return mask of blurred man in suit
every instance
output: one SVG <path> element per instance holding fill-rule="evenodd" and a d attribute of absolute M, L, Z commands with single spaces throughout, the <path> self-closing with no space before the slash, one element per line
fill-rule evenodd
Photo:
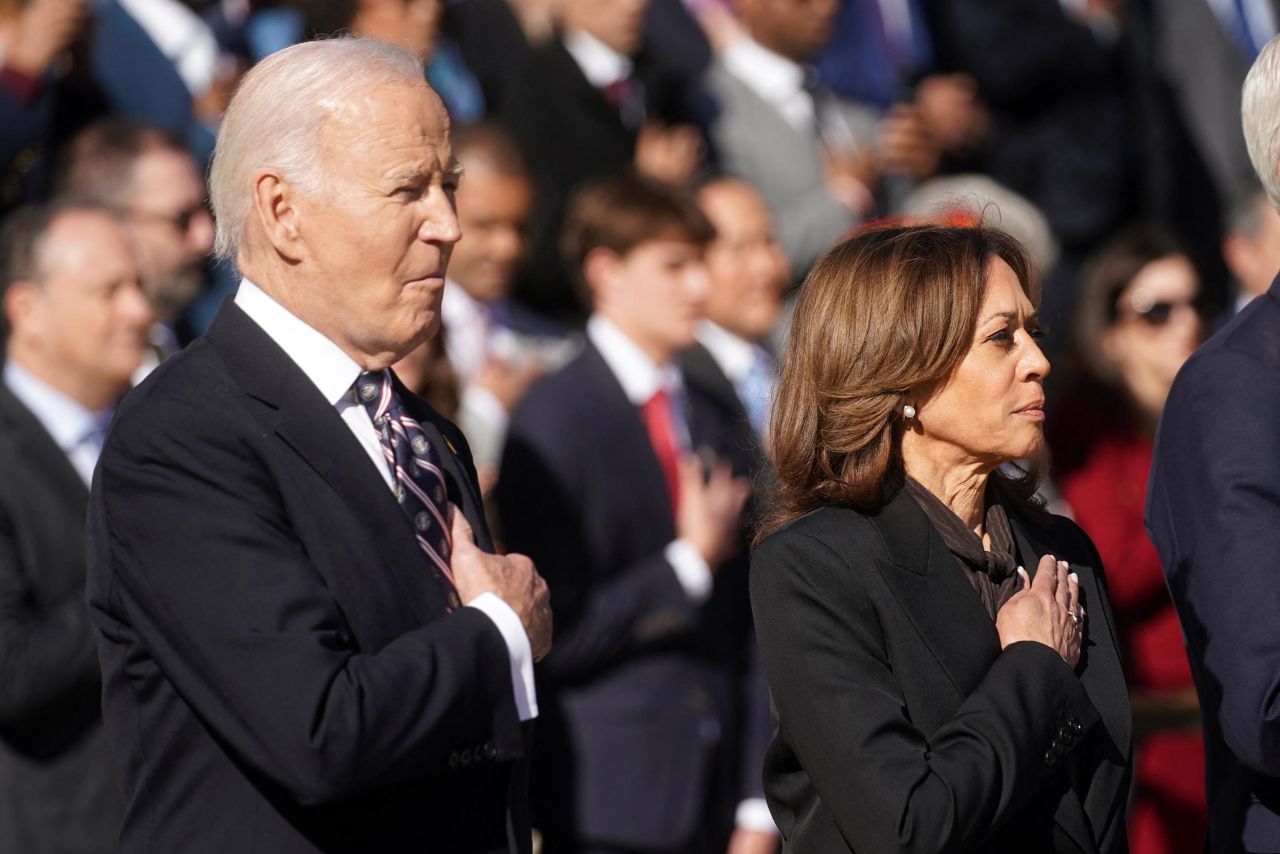
<path fill-rule="evenodd" d="M 1146 527 L 1158 551 L 1183 632 L 1202 713 L 1205 741 L 1209 827 L 1208 852 L 1280 851 L 1280 631 L 1274 617 L 1280 605 L 1280 589 L 1275 582 L 1275 557 L 1280 548 L 1280 350 L 1275 343 L 1280 324 L 1280 281 L 1276 281 L 1205 343 L 1182 368 L 1170 391 L 1158 431 L 1145 512 Z M 1246 78 L 1242 101 L 1243 128 L 1251 159 L 1273 206 L 1280 206 L 1280 44 L 1280 37 L 1265 46 Z"/>
<path fill-rule="evenodd" d="M 466 442 L 458 430 L 398 383 L 388 367 L 437 332 L 446 265 L 459 233 L 453 199 L 459 171 L 450 151 L 447 117 L 415 57 L 399 48 L 363 39 L 337 39 L 294 46 L 262 60 L 245 78 L 221 126 L 210 179 L 221 257 L 234 259 L 245 279 L 205 336 L 160 367 L 121 405 L 101 458 L 90 504 L 89 602 L 99 634 L 106 726 L 114 744 L 126 801 L 121 851 L 375 851 L 528 852 L 525 722 L 537 714 L 531 664 L 550 647 L 550 614 L 546 588 L 526 557 L 494 557 Z"/>
<path fill-rule="evenodd" d="M 214 223 L 206 207 L 206 186 L 194 159 L 177 139 L 157 127 L 109 118 L 85 129 L 69 144 L 57 182 L 58 192 L 118 209 L 124 215 L 134 242 L 142 283 L 158 320 L 151 334 L 154 356 L 144 365 L 144 373 L 175 352 L 192 337 L 181 324 L 184 311 L 203 289 L 207 278 L 206 262 L 213 244 Z"/>
<path fill-rule="evenodd" d="M 20 209 L 9 216 L 0 238 L 0 339 L 5 339 L 3 380 L 0 384 L 0 627 L 0 851 L 27 852 L 114 852 L 123 806 L 113 777 L 102 723 L 99 674 L 93 633 L 85 603 L 84 521 L 90 481 L 111 411 L 143 357 L 151 312 L 142 293 L 124 228 L 112 215 L 97 207 L 64 205 Z"/>
<path fill-rule="evenodd" d="M 534 769 L 535 818 L 550 852 L 605 851 L 681 852 L 723 850 L 740 804 L 760 794 L 758 727 L 747 724 L 742 698 L 750 689 L 750 622 L 739 516 L 749 489 L 725 459 L 747 471 L 741 451 L 751 441 L 735 430 L 734 415 L 686 380 L 675 357 L 692 343 L 709 285 L 702 253 L 713 232 L 691 195 L 651 179 L 627 173 L 585 185 L 570 205 L 563 243 L 566 260 L 593 306 L 584 351 L 565 367 L 534 385 L 513 414 L 496 495 L 508 545 L 534 556 L 553 590 L 559 633 L 540 676 L 546 699 Z"/>
<path fill-rule="evenodd" d="M 765 343 L 782 318 L 783 294 L 788 281 L 786 261 L 774 233 L 773 224 L 761 197 L 751 186 L 737 179 L 719 179 L 702 187 L 696 199 L 715 230 L 715 238 L 707 248 L 706 259 L 710 282 L 704 317 L 697 330 L 697 345 L 683 355 L 684 366 L 689 378 L 717 396 L 746 422 L 757 442 L 763 439 L 776 372 L 773 357 Z"/>
<path fill-rule="evenodd" d="M 701 160 L 702 137 L 689 123 L 693 111 L 683 82 L 648 54 L 642 41 L 646 0 L 567 0 L 559 5 L 561 30 L 550 42 L 532 50 L 518 76 L 509 84 L 499 116 L 516 138 L 534 174 L 537 192 L 531 265 L 518 280 L 515 295 L 533 308 L 563 320 L 582 321 L 582 310 L 560 261 L 558 244 L 566 201 L 575 188 L 589 179 L 632 166 L 644 173 L 674 183 L 689 182 Z"/>

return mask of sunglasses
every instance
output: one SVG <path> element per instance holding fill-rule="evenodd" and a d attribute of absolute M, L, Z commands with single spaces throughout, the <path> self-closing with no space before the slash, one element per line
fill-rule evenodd
<path fill-rule="evenodd" d="M 1135 317 L 1150 328 L 1162 328 L 1170 322 L 1178 308 L 1188 307 L 1198 315 L 1201 311 L 1201 305 L 1198 297 L 1194 298 L 1170 301 L 1166 300 L 1152 300 L 1139 290 L 1130 301 L 1129 311 L 1121 311 L 1118 305 L 1116 314 L 1117 318 Z"/>

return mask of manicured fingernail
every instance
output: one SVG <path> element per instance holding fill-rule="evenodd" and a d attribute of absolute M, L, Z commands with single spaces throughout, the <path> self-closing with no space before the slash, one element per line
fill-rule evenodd
<path fill-rule="evenodd" d="M 1023 578 L 1029 581 L 1029 576 L 1025 568 L 1021 566 L 1017 566 L 1017 571 Z"/>
<path fill-rule="evenodd" d="M 1070 581 L 1077 583 L 1079 582 L 1079 578 L 1077 573 L 1071 572 L 1068 577 Z"/>
<path fill-rule="evenodd" d="M 1066 561 L 1059 560 L 1058 563 L 1059 568 L 1064 570 L 1067 569 L 1069 565 Z"/>

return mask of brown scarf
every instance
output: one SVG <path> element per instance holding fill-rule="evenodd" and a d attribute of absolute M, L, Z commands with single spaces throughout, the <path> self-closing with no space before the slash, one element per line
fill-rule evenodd
<path fill-rule="evenodd" d="M 908 476 L 904 485 L 908 494 L 914 499 L 957 560 L 993 622 L 998 610 L 1019 589 L 1020 579 L 1016 572 L 1017 560 L 1012 532 L 1004 508 L 988 493 L 985 511 L 984 525 L 991 544 L 991 551 L 984 549 L 982 539 L 937 497 Z"/>

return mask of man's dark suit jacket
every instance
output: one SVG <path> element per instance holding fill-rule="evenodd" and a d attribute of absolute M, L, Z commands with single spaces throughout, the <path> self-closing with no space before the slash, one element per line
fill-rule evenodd
<path fill-rule="evenodd" d="M 713 596 L 701 606 L 692 604 L 663 551 L 677 535 L 666 484 L 641 418 L 597 349 L 589 343 L 574 361 L 533 387 L 512 416 L 496 500 L 509 547 L 532 556 L 548 582 L 557 625 L 553 651 L 540 667 L 540 714 L 533 774 L 534 824 L 543 830 L 552 851 L 576 850 L 577 845 L 660 851 L 682 850 L 699 831 L 716 838 L 728 834 L 737 801 L 760 792 L 758 756 L 742 693 L 750 690 L 749 610 L 744 561 L 730 562 L 716 573 Z M 687 384 L 689 430 L 695 446 L 726 436 L 726 414 Z"/>
<path fill-rule="evenodd" d="M 800 518 L 763 541 L 751 559 L 751 594 L 759 640 L 775 708 L 775 734 L 765 765 L 765 783 L 771 807 L 790 852 L 1102 852 L 1127 852 L 1125 813 L 1131 770 L 1131 717 L 1100 560 L 1080 529 L 1058 516 L 1045 528 L 1010 513 L 1020 564 L 1032 572 L 1045 553 L 1067 560 L 1078 575 L 1087 617 L 1084 654 L 1076 676 L 1053 648 L 1034 642 L 1015 643 L 1002 651 L 995 626 L 954 557 L 916 502 L 900 488 L 875 514 L 830 505 Z"/>
<path fill-rule="evenodd" d="M 89 491 L 67 457 L 39 421 L 0 381 L 0 852 L 113 852 L 123 807 L 113 775 L 101 718 L 100 685 L 94 634 L 85 603 L 84 520 Z"/>
<path fill-rule="evenodd" d="M 122 405 L 100 460 L 90 507 L 89 600 L 100 634 L 105 719 L 129 803 L 120 843 L 122 852 L 516 852 L 529 848 L 523 734 L 515 704 L 508 652 L 500 631 L 482 611 L 464 607 L 446 616 L 446 601 L 393 494 L 335 409 L 288 357 L 235 303 L 227 303 L 207 335 L 158 368 Z M 466 443 L 457 429 L 399 387 L 398 392 L 441 453 L 450 498 L 466 515 L 482 548 L 491 547 Z"/>
<path fill-rule="evenodd" d="M 1199 698 L 1205 737 L 1210 852 L 1280 852 L 1280 604 L 1276 567 L 1280 541 L 1280 284 L 1274 283 L 1267 293 L 1255 299 L 1196 352 L 1181 370 L 1168 397 L 1157 436 L 1146 510 L 1146 529 L 1157 548 L 1182 629 Z"/>

